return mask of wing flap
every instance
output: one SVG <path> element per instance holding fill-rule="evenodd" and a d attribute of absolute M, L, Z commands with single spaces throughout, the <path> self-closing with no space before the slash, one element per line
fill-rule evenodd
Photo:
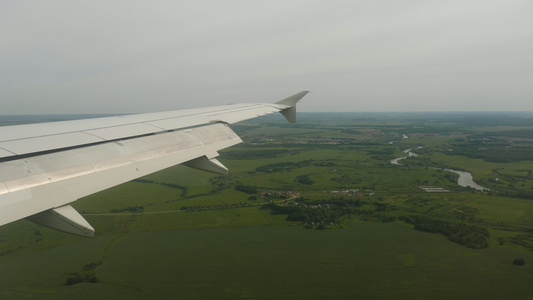
<path fill-rule="evenodd" d="M 36 214 L 54 207 L 61 207 L 80 198 L 151 173 L 204 156 L 212 158 L 217 151 L 243 142 L 227 125 L 218 123 L 206 126 L 116 142 L 103 144 L 42 155 L 33 158 L 4 162 L 2 166 L 11 166 L 0 171 L 0 184 L 7 187 L 0 196 L 0 225 L 4 224 Z M 26 175 L 27 170 L 31 170 L 32 177 Z M 21 170 L 17 172 L 7 172 L 16 169 Z"/>

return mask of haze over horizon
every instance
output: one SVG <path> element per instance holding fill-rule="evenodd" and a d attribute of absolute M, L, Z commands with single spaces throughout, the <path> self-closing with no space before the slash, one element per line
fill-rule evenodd
<path fill-rule="evenodd" d="M 112 1 L 75 2 L 54 0 L 45 2 L 1 1 L 0 6 L 0 114 L 30 114 L 139 113 L 181 109 L 241 102 L 273 102 L 304 90 L 312 91 L 297 108 L 302 112 L 487 111 L 533 111 L 533 29 L 533 2 L 520 0 L 500 1 L 459 0 L 443 1 L 320 1 Z"/>

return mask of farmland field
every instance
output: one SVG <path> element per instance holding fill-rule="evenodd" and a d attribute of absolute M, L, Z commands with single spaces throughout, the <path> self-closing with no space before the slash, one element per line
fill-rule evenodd
<path fill-rule="evenodd" d="M 219 160 L 230 169 L 230 174 L 222 176 L 176 166 L 76 201 L 72 204 L 96 228 L 96 237 L 89 239 L 59 233 L 23 220 L 0 227 L 0 298 L 5 299 L 47 299 L 70 298 L 81 299 L 216 298 L 223 299 L 246 298 L 316 299 L 336 298 L 395 299 L 503 298 L 533 299 L 533 172 L 533 139 L 529 134 L 533 127 L 533 115 L 516 113 L 487 114 L 335 113 L 327 114 L 301 113 L 297 124 L 286 124 L 281 116 L 270 116 L 233 125 L 245 143 L 222 151 Z M 458 175 L 442 169 L 464 170 L 472 173 L 476 182 L 487 189 L 482 191 L 457 185 Z M 406 156 L 407 148 L 417 154 L 392 165 L 389 160 Z M 420 187 L 439 188 L 443 192 L 428 192 Z M 517 265 L 517 258 L 526 262 Z"/>

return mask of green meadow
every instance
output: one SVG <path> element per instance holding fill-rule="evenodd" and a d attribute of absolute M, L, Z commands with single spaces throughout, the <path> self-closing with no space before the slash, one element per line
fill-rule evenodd
<path fill-rule="evenodd" d="M 95 238 L 84 238 L 57 232 L 23 220 L 0 227 L 0 299 L 152 299 L 181 298 L 224 299 L 247 298 L 306 299 L 450 299 L 533 299 L 533 158 L 529 158 L 533 141 L 524 130 L 533 127 L 531 115 L 512 114 L 495 117 L 491 114 L 338 113 L 334 114 L 302 113 L 297 124 L 286 124 L 281 116 L 270 116 L 237 124 L 233 128 L 243 138 L 244 143 L 222 151 L 219 160 L 231 170 L 225 177 L 180 166 L 176 166 L 78 200 L 72 204 L 96 229 Z M 457 185 L 458 175 L 440 169 L 446 168 L 471 172 L 476 182 L 489 190 L 481 191 Z M 419 155 L 392 165 L 389 160 L 405 156 L 407 148 Z M 473 238 L 484 240 L 483 247 L 470 247 Z M 442 188 L 443 192 L 426 192 L 424 186 Z M 519 257 L 525 261 L 524 265 L 512 264 Z M 406 223 L 413 218 L 427 223 Z"/>
<path fill-rule="evenodd" d="M 430 296 L 435 299 L 464 298 L 527 298 L 531 291 L 531 266 L 517 267 L 510 263 L 516 254 L 513 250 L 495 247 L 479 251 L 451 243 L 441 236 L 416 231 L 405 225 L 397 223 L 354 222 L 339 230 L 321 231 L 274 225 L 158 231 L 138 231 L 125 234 L 111 233 L 101 238 L 81 240 L 23 256 L 2 264 L 0 269 L 5 276 L 0 284 L 2 298 L 43 298 L 72 297 L 76 299 L 107 298 L 141 299 L 154 298 L 209 298 L 220 299 L 251 298 L 311 299 L 342 298 L 395 299 L 399 298 L 424 299 Z M 84 264 L 100 259 L 104 256 L 104 263 L 96 269 L 99 282 L 65 286 L 62 278 L 74 270 L 81 270 Z M 35 270 L 30 274 L 19 271 L 30 266 Z M 528 253 L 525 260 L 532 258 Z"/>

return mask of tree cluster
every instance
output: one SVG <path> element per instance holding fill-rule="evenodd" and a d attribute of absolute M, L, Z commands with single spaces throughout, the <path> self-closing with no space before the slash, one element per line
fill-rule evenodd
<path fill-rule="evenodd" d="M 348 175 L 349 174 L 345 174 L 340 177 L 335 177 L 331 179 L 332 181 L 343 184 L 358 184 L 362 182 L 363 181 L 359 178 L 353 178 Z"/>
<path fill-rule="evenodd" d="M 330 200 L 324 200 L 313 202 L 306 201 L 301 199 L 298 204 L 284 205 L 278 205 L 274 203 L 265 204 L 261 206 L 261 209 L 267 209 L 271 210 L 271 213 L 275 215 L 282 214 L 287 215 L 286 220 L 301 222 L 305 224 L 320 224 L 324 223 L 328 224 L 333 223 L 338 223 L 341 216 L 356 213 L 356 207 L 361 205 L 359 201 L 347 200 L 346 201 L 340 200 L 338 203 Z"/>
<path fill-rule="evenodd" d="M 302 184 L 311 185 L 315 182 L 310 179 L 309 175 L 301 175 L 297 177 L 297 181 Z"/>
<path fill-rule="evenodd" d="M 285 171 L 289 171 L 292 170 L 296 168 L 300 168 L 304 166 L 306 166 L 313 162 L 313 160 L 303 160 L 305 161 L 295 162 L 286 162 L 271 164 L 266 165 L 255 168 L 257 169 L 255 170 L 259 172 L 270 173 Z"/>
<path fill-rule="evenodd" d="M 530 146 L 513 145 L 512 147 L 508 147 L 510 144 L 501 140 L 492 140 L 488 137 L 483 139 L 477 139 L 462 143 L 457 143 L 454 148 L 454 154 L 465 156 L 471 158 L 479 158 L 489 162 L 504 163 L 508 163 L 527 160 L 533 160 L 533 152 Z M 486 150 L 479 150 L 480 147 L 484 148 Z"/>
<path fill-rule="evenodd" d="M 516 265 L 522 266 L 525 265 L 525 260 L 522 258 L 516 258 L 513 260 L 513 264 Z"/>
<path fill-rule="evenodd" d="M 83 267 L 84 271 L 80 273 L 78 272 L 71 273 L 72 276 L 68 277 L 66 281 L 66 285 L 73 285 L 84 282 L 94 283 L 98 282 L 94 269 L 102 264 L 101 260 L 100 262 L 95 262 L 88 264 Z"/>
<path fill-rule="evenodd" d="M 502 242 L 507 240 L 508 241 L 515 244 L 519 245 L 527 249 L 532 250 L 533 250 L 533 234 L 529 233 L 525 233 L 527 234 L 521 234 L 504 238 L 501 238 Z"/>
<path fill-rule="evenodd" d="M 98 281 L 95 275 L 74 273 L 72 277 L 67 278 L 66 285 L 73 285 L 84 282 L 95 283 L 99 282 Z"/>
<path fill-rule="evenodd" d="M 236 208 L 254 206 L 257 204 L 248 203 L 244 202 L 240 202 L 238 203 L 229 204 L 227 203 L 220 204 L 206 205 L 201 205 L 183 206 L 179 209 L 181 210 L 186 211 L 199 211 L 204 210 L 223 209 Z"/>
<path fill-rule="evenodd" d="M 533 193 L 528 191 L 519 190 L 515 189 L 513 190 L 499 189 L 498 192 L 494 193 L 493 192 L 489 192 L 489 194 L 496 194 L 500 196 L 514 198 L 533 200 Z"/>
<path fill-rule="evenodd" d="M 225 156 L 231 159 L 255 159 L 274 158 L 293 155 L 300 153 L 298 150 L 289 151 L 285 149 L 258 149 L 256 150 L 231 150 L 224 153 L 224 157 Z"/>
<path fill-rule="evenodd" d="M 414 225 L 415 229 L 433 233 L 439 233 L 447 236 L 449 240 L 466 246 L 470 248 L 479 249 L 488 247 L 488 242 L 487 238 L 491 236 L 486 228 L 441 220 L 434 219 L 424 216 L 413 215 L 411 216 L 403 216 L 399 218 L 401 220 Z"/>

